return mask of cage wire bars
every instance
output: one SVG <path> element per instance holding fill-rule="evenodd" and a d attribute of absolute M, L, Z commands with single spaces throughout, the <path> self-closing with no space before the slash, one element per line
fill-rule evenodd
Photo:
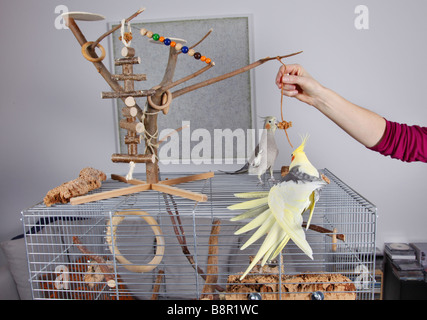
<path fill-rule="evenodd" d="M 262 187 L 257 184 L 257 176 L 217 174 L 211 179 L 186 183 L 181 186 L 188 190 L 208 194 L 208 201 L 199 203 L 152 190 L 130 195 L 73 206 L 68 204 L 53 205 L 47 208 L 42 202 L 23 211 L 22 216 L 28 260 L 29 278 L 34 299 L 88 299 L 92 300 L 141 299 L 365 299 L 373 299 L 375 282 L 375 253 L 376 207 L 327 170 L 322 171 L 331 181 L 322 191 L 311 222 L 318 230 L 307 229 L 306 236 L 313 250 L 314 260 L 309 259 L 291 240 L 277 260 L 269 262 L 262 268 L 258 265 L 243 281 L 237 280 L 250 264 L 250 256 L 255 255 L 261 243 L 262 238 L 243 251 L 239 249 L 252 233 L 237 235 L 233 233 L 248 221 L 231 222 L 230 218 L 237 214 L 226 208 L 239 201 L 233 193 L 268 190 L 269 185 Z M 97 192 L 118 188 L 119 182 L 108 179 Z M 163 174 L 163 178 L 174 178 L 179 174 Z M 219 231 L 214 238 L 212 233 L 216 225 Z"/>

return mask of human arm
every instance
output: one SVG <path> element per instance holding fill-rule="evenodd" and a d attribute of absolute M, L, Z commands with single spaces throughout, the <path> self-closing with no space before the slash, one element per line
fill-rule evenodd
<path fill-rule="evenodd" d="M 371 111 L 356 105 L 348 101 L 333 91 L 323 86 L 311 76 L 308 73 L 304 68 L 298 65 L 287 65 L 280 68 L 276 78 L 276 84 L 281 90 L 283 86 L 283 94 L 290 97 L 294 97 L 301 101 L 313 106 L 321 112 L 335 123 L 352 137 L 367 147 L 370 148 L 378 144 L 384 134 L 386 126 L 386 120 L 379 115 Z"/>

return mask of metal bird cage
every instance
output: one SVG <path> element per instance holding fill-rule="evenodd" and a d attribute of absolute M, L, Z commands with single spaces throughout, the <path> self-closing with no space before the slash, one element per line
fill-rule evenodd
<path fill-rule="evenodd" d="M 197 202 L 151 190 L 134 194 L 79 205 L 61 204 L 48 207 L 40 203 L 22 212 L 31 286 L 34 299 L 148 300 L 187 299 L 253 300 L 320 299 L 373 299 L 375 282 L 375 247 L 376 207 L 350 188 L 325 168 L 323 172 L 331 181 L 322 191 L 310 228 L 305 233 L 314 253 L 311 261 L 291 240 L 276 261 L 270 261 L 262 267 L 258 265 L 241 281 L 241 276 L 258 250 L 261 239 L 243 251 L 239 248 L 252 233 L 240 235 L 234 234 L 246 221 L 230 222 L 235 213 L 226 208 L 239 201 L 233 193 L 268 190 L 269 185 L 258 185 L 257 176 L 217 174 L 211 179 L 182 184 L 183 188 L 208 195 L 208 202 Z M 119 188 L 120 182 L 108 179 L 97 192 Z M 175 174 L 162 175 L 161 179 L 179 176 Z"/>

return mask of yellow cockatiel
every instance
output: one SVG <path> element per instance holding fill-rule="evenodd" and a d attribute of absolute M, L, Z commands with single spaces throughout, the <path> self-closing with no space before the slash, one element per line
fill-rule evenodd
<path fill-rule="evenodd" d="M 250 218 L 254 219 L 237 231 L 236 234 L 242 234 L 258 227 L 258 229 L 240 249 L 243 250 L 266 234 L 265 239 L 254 259 L 241 278 L 242 280 L 263 257 L 261 265 L 275 258 L 283 249 L 290 239 L 308 256 L 313 260 L 313 252 L 307 240 L 302 226 L 303 220 L 302 214 L 308 210 L 310 212 L 306 228 L 308 229 L 316 203 L 319 197 L 319 191 L 326 184 L 315 167 L 310 163 L 304 151 L 307 138 L 305 136 L 300 146 L 293 151 L 289 172 L 280 183 L 272 187 L 270 191 L 242 193 L 234 195 L 239 198 L 256 198 L 228 207 L 231 210 L 247 210 L 230 220 L 235 221 Z"/>

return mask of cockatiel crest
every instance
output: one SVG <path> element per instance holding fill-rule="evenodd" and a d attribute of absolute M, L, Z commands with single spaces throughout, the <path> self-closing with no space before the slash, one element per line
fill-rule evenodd
<path fill-rule="evenodd" d="M 236 234 L 241 234 L 249 231 L 258 228 L 249 239 L 240 249 L 243 250 L 266 234 L 264 241 L 252 262 L 241 278 L 242 280 L 262 258 L 261 266 L 265 265 L 267 261 L 272 260 L 279 254 L 291 239 L 306 255 L 313 259 L 313 252 L 305 236 L 305 232 L 302 227 L 304 212 L 309 211 L 309 216 L 306 229 L 308 229 L 321 188 L 326 184 L 315 167 L 309 161 L 304 151 L 308 137 L 306 136 L 299 147 L 293 151 L 289 172 L 280 183 L 274 186 L 269 191 L 234 194 L 239 198 L 254 199 L 227 207 L 231 210 L 246 210 L 245 212 L 231 219 L 233 221 L 254 218 L 248 223 L 237 231 Z"/>

